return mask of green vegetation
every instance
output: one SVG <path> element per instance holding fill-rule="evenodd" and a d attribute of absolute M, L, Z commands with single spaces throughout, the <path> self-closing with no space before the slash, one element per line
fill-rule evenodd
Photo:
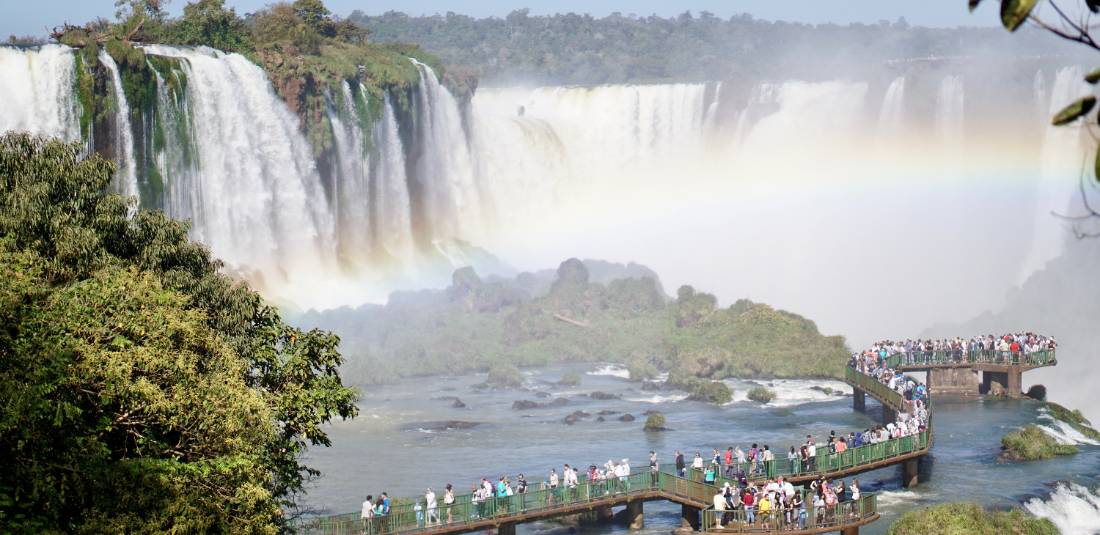
<path fill-rule="evenodd" d="M 776 395 L 774 391 L 761 386 L 753 387 L 748 393 L 747 396 L 750 400 L 765 404 L 770 402 L 775 399 Z"/>
<path fill-rule="evenodd" d="M 508 363 L 498 363 L 489 369 L 487 379 L 485 384 L 490 387 L 507 388 L 517 388 L 522 386 L 523 376 L 519 369 L 515 366 Z"/>
<path fill-rule="evenodd" d="M 482 280 L 470 267 L 455 271 L 451 286 L 441 291 L 399 292 L 392 295 L 388 304 L 308 313 L 298 323 L 342 332 L 344 353 L 352 355 L 344 372 L 359 381 L 378 381 L 416 374 L 486 370 L 503 363 L 523 366 L 570 362 L 610 362 L 628 367 L 634 380 L 655 377 L 660 370 L 670 372 L 669 384 L 688 391 L 694 398 L 719 403 L 729 402 L 732 395 L 724 383 L 712 381 L 729 377 L 841 377 L 848 353 L 842 337 L 822 337 L 811 320 L 744 299 L 727 308 L 718 308 L 714 296 L 681 287 L 678 300 L 668 299 L 653 276 L 613 275 L 592 283 L 586 263 L 570 258 L 555 271 L 522 274 L 514 279 Z"/>
<path fill-rule="evenodd" d="M 220 265 L 203 247 L 187 240 L 187 227 L 156 212 L 139 211 L 130 218 L 126 199 L 104 194 L 114 166 L 95 154 L 84 159 L 81 146 L 12 134 L 0 138 L 0 324 L 0 398 L 5 402 L 0 431 L 0 525 L 15 532 L 278 532 L 307 479 L 317 474 L 299 460 L 309 445 L 330 445 L 322 426 L 332 419 L 354 417 L 356 392 L 343 386 L 337 370 L 342 361 L 333 334 L 291 328 L 254 291 L 217 273 Z"/>
<path fill-rule="evenodd" d="M 646 431 L 662 431 L 666 430 L 666 417 L 660 412 L 654 411 L 648 415 L 643 429 Z"/>
<path fill-rule="evenodd" d="M 886 63 L 894 59 L 958 55 L 960 50 L 998 51 L 1007 55 L 1042 54 L 1060 50 L 1043 42 L 1035 32 L 1022 32 L 1015 40 L 994 28 L 973 27 L 956 29 L 911 27 L 903 18 L 871 24 L 805 24 L 794 22 L 758 20 L 747 14 L 721 18 L 709 12 L 686 12 L 674 17 L 616 12 L 601 18 L 574 13 L 535 16 L 522 8 L 502 17 L 476 18 L 454 13 L 414 16 L 392 11 L 373 17 L 354 11 L 349 18 L 364 25 L 376 42 L 415 42 L 443 58 L 448 65 L 462 65 L 477 69 L 483 77 L 499 82 L 518 81 L 569 84 L 727 80 L 721 91 L 749 91 L 737 79 L 784 79 L 795 71 L 802 77 L 829 79 L 869 75 L 896 76 L 898 66 Z"/>
<path fill-rule="evenodd" d="M 1059 531 L 1051 521 L 1031 516 L 1016 508 L 1010 511 L 987 511 L 977 504 L 971 503 L 948 503 L 910 511 L 893 523 L 887 532 L 888 535 L 1058 535 Z"/>
<path fill-rule="evenodd" d="M 581 375 L 576 372 L 566 372 L 558 382 L 559 385 L 566 386 L 578 386 L 581 382 Z"/>
<path fill-rule="evenodd" d="M 1051 402 L 1046 402 L 1044 406 L 1048 409 L 1052 417 L 1067 424 L 1090 439 L 1100 441 L 1100 432 L 1093 428 L 1089 420 L 1085 418 L 1079 409 L 1070 410 L 1064 406 Z"/>
<path fill-rule="evenodd" d="M 333 149 L 331 130 L 325 111 L 325 92 L 339 93 L 339 85 L 345 82 L 362 86 L 371 97 L 365 118 L 376 119 L 382 113 L 378 103 L 388 91 L 393 97 L 394 106 L 405 113 L 412 109 L 408 93 L 419 81 L 419 71 L 408 58 L 414 58 L 432 67 L 445 82 L 454 87 L 459 95 L 468 96 L 477 83 L 457 75 L 447 76 L 439 59 L 409 44 L 368 42 L 366 29 L 348 20 L 332 16 L 321 0 L 300 0 L 274 3 L 244 19 L 221 0 L 196 0 L 186 4 L 180 18 L 169 18 L 161 1 L 153 0 L 121 1 L 115 24 L 99 20 L 80 26 L 65 25 L 52 34 L 57 41 L 83 49 L 82 69 L 78 74 L 79 89 L 85 112 L 105 108 L 104 103 L 85 98 L 87 91 L 85 78 L 95 76 L 97 50 L 104 47 L 118 64 L 136 129 L 148 113 L 156 90 L 154 68 L 167 80 L 162 69 L 147 66 L 145 53 L 134 44 L 204 45 L 228 52 L 240 53 L 264 68 L 276 91 L 298 117 L 316 158 Z M 83 132 L 87 133 L 88 118 L 82 118 Z M 156 191 L 161 187 L 154 183 L 151 188 Z"/>
<path fill-rule="evenodd" d="M 1001 458 L 1007 460 L 1044 460 L 1056 456 L 1077 454 L 1078 450 L 1076 446 L 1072 445 L 1061 444 L 1035 424 L 1030 424 L 1021 429 L 1010 432 L 1002 437 L 1002 451 Z"/>

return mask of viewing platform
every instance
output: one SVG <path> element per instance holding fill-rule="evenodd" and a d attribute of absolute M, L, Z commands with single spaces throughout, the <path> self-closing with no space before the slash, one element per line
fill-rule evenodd
<path fill-rule="evenodd" d="M 1022 386 L 1022 373 L 1030 370 L 1057 364 L 1056 350 L 1046 350 L 1028 353 L 1015 351 L 957 349 L 942 351 L 914 351 L 891 356 L 886 359 L 887 365 L 900 371 L 928 372 L 927 383 L 930 395 L 953 396 L 1004 395 L 1011 398 L 1023 397 Z"/>
<path fill-rule="evenodd" d="M 878 519 L 877 496 L 870 494 L 829 507 L 814 508 L 811 500 L 806 500 L 806 515 L 802 519 L 796 510 L 790 520 L 781 512 L 749 522 L 744 510 L 716 511 L 712 501 L 727 481 L 736 487 L 736 482 L 720 476 L 711 483 L 704 482 L 702 470 L 689 469 L 683 478 L 667 469 L 670 464 L 663 464 L 659 472 L 650 472 L 647 467 L 623 480 L 616 478 L 591 482 L 582 477 L 575 487 L 541 488 L 524 493 L 478 500 L 468 493 L 455 496 L 455 503 L 445 506 L 440 495 L 437 508 L 431 511 L 419 504 L 421 498 L 395 499 L 388 514 L 364 520 L 359 512 L 297 520 L 293 525 L 301 533 L 381 535 L 399 534 L 446 535 L 492 530 L 498 535 L 514 535 L 517 524 L 581 514 L 607 521 L 620 521 L 637 530 L 644 526 L 643 503 L 650 501 L 663 500 L 681 505 L 682 526 L 686 530 L 714 533 L 782 533 L 800 535 L 833 532 L 856 535 L 860 527 Z M 748 480 L 759 483 L 779 477 L 792 483 L 806 485 L 821 477 L 832 480 L 894 465 L 903 465 L 903 483 L 908 486 L 918 483 L 918 460 L 929 452 L 932 443 L 931 410 L 929 405 L 929 427 L 916 434 L 852 448 L 838 453 L 830 453 L 823 447 L 810 463 L 785 459 L 734 466 L 737 470 L 744 471 Z M 867 393 L 884 405 L 883 419 L 893 419 L 897 413 L 906 411 L 906 401 L 900 393 L 852 368 L 847 368 L 845 378 L 863 400 Z M 617 515 L 612 512 L 612 507 L 624 507 Z M 809 491 L 804 488 L 796 490 L 805 496 Z"/>

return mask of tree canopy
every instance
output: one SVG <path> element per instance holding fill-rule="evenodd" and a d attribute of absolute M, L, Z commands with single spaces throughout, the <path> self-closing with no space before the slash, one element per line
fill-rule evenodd
<path fill-rule="evenodd" d="M 221 264 L 201 246 L 188 240 L 186 225 L 155 212 L 139 211 L 131 215 L 130 200 L 103 193 L 114 171 L 113 164 L 96 155 L 84 156 L 81 146 L 11 133 L 0 138 L 0 364 L 0 524 L 17 531 L 121 532 L 210 531 L 273 533 L 295 509 L 295 498 L 313 472 L 299 458 L 309 445 L 330 445 L 322 425 L 334 418 L 354 417 L 356 393 L 342 385 L 337 369 L 342 361 L 334 334 L 290 328 L 256 293 L 218 273 Z"/>

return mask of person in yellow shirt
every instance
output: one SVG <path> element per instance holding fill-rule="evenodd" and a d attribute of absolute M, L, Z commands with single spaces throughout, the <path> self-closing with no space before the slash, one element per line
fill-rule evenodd
<path fill-rule="evenodd" d="M 757 506 L 757 510 L 759 517 L 762 519 L 763 527 L 766 531 L 769 527 L 773 510 L 773 505 L 767 493 L 763 493 Z"/>

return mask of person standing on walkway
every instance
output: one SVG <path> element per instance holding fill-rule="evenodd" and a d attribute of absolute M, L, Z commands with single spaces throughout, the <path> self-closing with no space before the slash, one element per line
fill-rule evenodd
<path fill-rule="evenodd" d="M 455 502 L 455 496 L 452 484 L 448 483 L 445 488 L 444 501 L 447 519 L 447 524 L 451 524 L 453 521 L 453 505 Z"/>
<path fill-rule="evenodd" d="M 659 464 L 658 457 L 654 450 L 650 450 L 649 463 L 651 478 L 651 486 L 655 486 L 658 484 L 658 480 Z"/>
<path fill-rule="evenodd" d="M 370 521 L 374 516 L 374 510 L 373 495 L 367 495 L 364 502 L 362 503 L 361 518 L 364 531 L 368 530 Z"/>
<path fill-rule="evenodd" d="M 675 460 L 675 466 L 677 473 L 679 477 L 684 478 L 686 474 L 686 467 L 684 458 L 683 453 L 676 449 Z"/>
<path fill-rule="evenodd" d="M 428 526 L 440 523 L 440 518 L 438 512 L 438 507 L 436 495 L 430 487 L 428 487 L 425 496 L 427 521 Z"/>

